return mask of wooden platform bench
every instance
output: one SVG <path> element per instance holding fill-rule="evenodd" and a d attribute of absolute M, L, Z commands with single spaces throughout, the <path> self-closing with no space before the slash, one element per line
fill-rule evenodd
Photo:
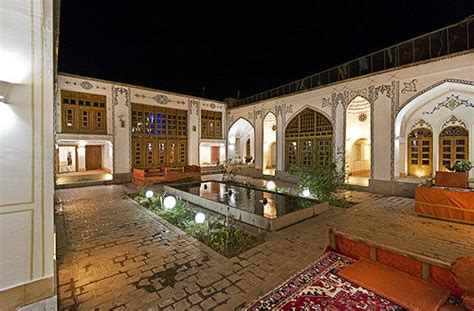
<path fill-rule="evenodd" d="M 132 182 L 138 185 L 142 185 L 143 186 L 147 185 L 167 183 L 171 183 L 179 181 L 201 181 L 201 175 L 200 170 L 198 166 L 187 166 L 183 167 L 168 167 L 145 169 L 140 169 L 134 168 L 132 174 Z"/>
<path fill-rule="evenodd" d="M 454 279 L 450 269 L 451 264 L 422 255 L 413 253 L 359 238 L 331 229 L 329 231 L 330 249 L 356 260 L 354 264 L 338 272 L 340 276 L 381 296 L 399 305 L 410 310 L 465 310 L 458 306 L 446 303 L 450 293 L 461 298 L 462 292 Z"/>

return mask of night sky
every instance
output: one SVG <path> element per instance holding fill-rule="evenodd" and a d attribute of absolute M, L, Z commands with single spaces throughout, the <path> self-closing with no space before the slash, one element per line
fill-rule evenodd
<path fill-rule="evenodd" d="M 285 6 L 276 1 L 265 4 L 256 1 L 246 4 L 242 1 L 220 1 L 218 5 L 197 1 L 188 2 L 172 1 L 118 1 L 62 0 L 61 7 L 59 58 L 59 71 L 198 96 L 202 96 L 205 87 L 204 97 L 221 100 L 227 97 L 236 97 L 239 89 L 241 98 L 284 84 L 411 38 L 460 21 L 474 13 L 474 0 L 417 1 L 355 1 L 316 1 L 312 4 L 289 0 Z"/>

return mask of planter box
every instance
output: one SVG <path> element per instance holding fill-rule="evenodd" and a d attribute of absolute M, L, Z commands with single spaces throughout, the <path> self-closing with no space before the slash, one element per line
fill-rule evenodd
<path fill-rule="evenodd" d="M 447 172 L 437 171 L 436 174 L 435 181 L 435 185 L 438 186 L 443 187 L 464 188 L 468 188 L 468 172 Z"/>

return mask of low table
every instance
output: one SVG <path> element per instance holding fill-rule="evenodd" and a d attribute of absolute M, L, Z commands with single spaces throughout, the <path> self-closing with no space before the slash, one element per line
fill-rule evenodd
<path fill-rule="evenodd" d="M 474 189 L 451 188 L 434 186 L 430 187 L 419 185 L 415 191 L 415 208 L 418 215 L 453 221 L 471 224 L 474 224 Z"/>

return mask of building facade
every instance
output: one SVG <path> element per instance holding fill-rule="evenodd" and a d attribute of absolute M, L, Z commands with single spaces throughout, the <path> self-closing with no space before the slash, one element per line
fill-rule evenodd
<path fill-rule="evenodd" d="M 326 165 L 334 161 L 347 173 L 347 183 L 366 187 L 369 191 L 410 196 L 421 178 L 432 177 L 437 170 L 445 170 L 457 160 L 469 160 L 474 152 L 474 142 L 471 134 L 474 124 L 474 53 L 470 50 L 335 83 L 310 90 L 263 100 L 232 108 L 223 102 L 60 73 L 56 110 L 56 175 L 100 169 L 109 174 L 113 182 L 130 181 L 132 168 L 148 168 L 216 165 L 225 161 L 248 163 L 247 172 L 253 176 L 274 175 L 279 178 L 289 178 L 285 172 L 291 165 L 304 166 Z"/>
<path fill-rule="evenodd" d="M 116 182 L 130 181 L 132 168 L 182 167 L 188 165 L 196 165 L 200 166 L 215 165 L 225 160 L 226 103 L 184 95 L 84 77 L 65 74 L 59 74 L 55 107 L 56 153 L 56 178 L 79 173 L 98 172 L 104 174 L 106 179 Z"/>
<path fill-rule="evenodd" d="M 419 182 L 419 178 L 431 177 L 438 170 L 447 170 L 446 165 L 451 165 L 457 160 L 470 160 L 474 151 L 474 143 L 472 134 L 474 123 L 474 54 L 471 50 L 457 54 L 399 67 L 386 71 L 347 80 L 309 90 L 256 102 L 228 110 L 229 125 L 244 119 L 255 133 L 255 170 L 265 171 L 268 167 L 267 153 L 273 152 L 265 147 L 267 139 L 276 141 L 276 175 L 285 178 L 284 172 L 290 165 L 311 166 L 327 163 L 329 155 L 347 173 L 347 183 L 365 185 L 372 191 L 390 194 L 412 195 L 413 185 Z M 268 133 L 272 132 L 267 125 L 267 119 L 271 116 L 275 133 L 269 138 Z M 228 141 L 231 148 L 233 141 Z"/>

